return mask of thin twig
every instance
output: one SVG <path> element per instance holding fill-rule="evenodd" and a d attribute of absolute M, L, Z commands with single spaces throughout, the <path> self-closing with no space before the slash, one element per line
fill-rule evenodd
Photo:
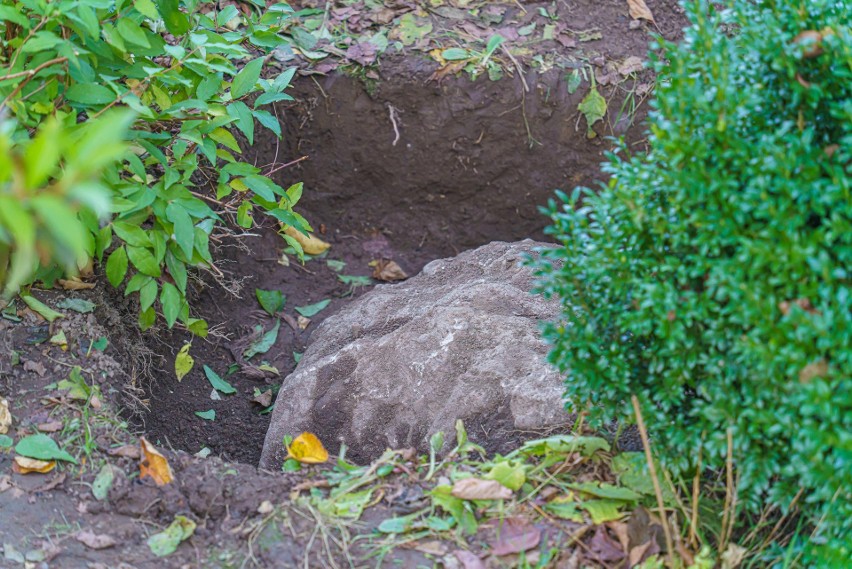
<path fill-rule="evenodd" d="M 698 522 L 699 496 L 700 490 L 700 482 L 702 463 L 703 439 L 702 435 L 702 445 L 699 446 L 697 459 L 696 472 L 693 482 L 692 489 L 692 508 L 690 520 L 690 525 L 687 543 L 694 548 L 697 544 L 697 536 L 696 529 Z"/>
<path fill-rule="evenodd" d="M 501 48 L 504 52 L 514 64 L 518 72 L 524 87 L 524 92 L 529 92 L 529 87 L 525 79 L 522 67 L 515 57 L 514 57 L 506 47 L 505 44 L 501 44 Z"/>
<path fill-rule="evenodd" d="M 263 174 L 263 175 L 267 177 L 277 172 L 282 169 L 292 166 L 310 158 L 306 155 L 287 163 L 277 165 L 271 170 Z"/>
<path fill-rule="evenodd" d="M 67 57 L 60 57 L 43 63 L 32 70 L 22 72 L 6 76 L 0 80 L 12 79 L 21 76 L 26 76 L 26 78 L 17 85 L 10 94 L 6 96 L 2 103 L 0 103 L 0 110 L 6 107 L 9 101 L 20 92 L 23 87 L 39 72 L 45 68 L 55 64 L 67 61 Z"/>
<path fill-rule="evenodd" d="M 726 551 L 727 547 L 728 526 L 733 524 L 732 517 L 731 507 L 733 499 L 733 439 L 732 430 L 729 426 L 727 430 L 727 447 L 726 470 L 726 489 L 725 502 L 721 530 L 721 537 L 719 551 L 722 552 Z"/>
<path fill-rule="evenodd" d="M 392 124 L 395 135 L 395 137 L 392 143 L 392 146 L 396 146 L 400 138 L 400 134 L 397 122 L 399 110 L 395 108 L 391 103 L 386 103 L 389 110 L 389 117 Z"/>
<path fill-rule="evenodd" d="M 631 400 L 637 420 L 637 424 L 643 445 L 647 462 L 655 491 L 662 526 L 664 531 L 667 549 L 667 555 L 669 566 L 673 567 L 673 556 L 674 548 L 673 541 L 666 514 L 661 487 L 657 475 L 656 469 L 651 451 L 647 432 L 641 412 L 638 399 L 635 395 L 631 395 Z"/>

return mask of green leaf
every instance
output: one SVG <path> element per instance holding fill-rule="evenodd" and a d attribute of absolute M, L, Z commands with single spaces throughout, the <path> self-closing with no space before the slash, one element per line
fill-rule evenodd
<path fill-rule="evenodd" d="M 227 113 L 236 119 L 235 125 L 246 137 L 249 144 L 252 145 L 254 141 L 254 120 L 251 109 L 241 101 L 236 101 L 227 106 Z"/>
<path fill-rule="evenodd" d="M 549 502 L 544 506 L 544 510 L 550 514 L 562 519 L 569 520 L 578 523 L 584 522 L 582 514 L 578 509 L 578 505 L 573 499 L 565 497 L 557 497 Z"/>
<path fill-rule="evenodd" d="M 225 394 L 233 394 L 238 391 L 230 384 L 219 376 L 216 372 L 206 365 L 204 365 L 203 368 L 205 374 L 212 387 L 218 391 Z"/>
<path fill-rule="evenodd" d="M 26 457 L 41 460 L 61 460 L 77 464 L 76 459 L 63 449 L 60 449 L 55 441 L 47 435 L 39 433 L 22 438 L 15 446 L 15 452 Z"/>
<path fill-rule="evenodd" d="M 129 18 L 123 17 L 118 19 L 116 26 L 117 31 L 121 35 L 123 39 L 130 43 L 146 48 L 150 48 L 151 45 L 143 29 Z"/>
<path fill-rule="evenodd" d="M 116 99 L 116 94 L 110 89 L 101 85 L 91 83 L 87 84 L 83 83 L 78 83 L 71 86 L 65 93 L 66 98 L 74 102 L 89 105 L 101 105 L 110 103 Z"/>
<path fill-rule="evenodd" d="M 610 521 L 620 520 L 624 515 L 618 508 L 625 506 L 625 502 L 605 500 L 592 500 L 579 503 L 579 507 L 585 509 L 590 515 L 593 524 L 598 525 Z"/>
<path fill-rule="evenodd" d="M 569 488 L 582 492 L 584 494 L 606 499 L 629 502 L 636 502 L 643 496 L 627 488 L 622 488 L 605 483 L 587 482 L 582 483 L 568 484 Z"/>
<path fill-rule="evenodd" d="M 610 449 L 610 444 L 604 439 L 599 437 L 568 435 L 556 435 L 556 436 L 540 439 L 525 442 L 517 452 L 524 454 L 537 455 L 542 455 L 550 453 L 568 453 L 579 452 L 584 456 L 590 456 L 599 450 L 607 453 Z"/>
<path fill-rule="evenodd" d="M 192 318 L 188 318 L 186 325 L 189 331 L 194 335 L 202 338 L 206 338 L 208 334 L 208 325 L 206 321 L 202 319 Z"/>
<path fill-rule="evenodd" d="M 277 339 L 278 332 L 280 327 L 280 320 L 276 320 L 276 322 L 272 329 L 262 335 L 245 350 L 243 354 L 244 358 L 247 360 L 258 354 L 266 353 L 274 344 Z M 258 326 L 261 331 L 262 327 Z"/>
<path fill-rule="evenodd" d="M 7 435 L 3 434 L 4 435 L 0 435 L 0 448 L 11 448 L 14 443 L 13 439 Z"/>
<path fill-rule="evenodd" d="M 468 50 L 460 48 L 450 48 L 445 50 L 441 53 L 441 57 L 448 61 L 456 61 L 469 59 L 473 56 Z"/>
<path fill-rule="evenodd" d="M 599 93 L 595 85 L 593 84 L 590 91 L 578 106 L 578 110 L 585 116 L 587 124 L 587 136 L 593 139 L 596 135 L 592 128 L 592 126 L 603 118 L 607 111 L 607 106 L 606 101 L 603 96 Z"/>
<path fill-rule="evenodd" d="M 92 302 L 87 300 L 76 298 L 65 298 L 56 304 L 56 307 L 61 309 L 72 310 L 81 313 L 92 313 L 96 305 Z"/>
<path fill-rule="evenodd" d="M 139 300 L 140 306 L 140 310 L 144 311 L 151 307 L 156 299 L 158 290 L 157 282 L 151 278 L 139 289 L 140 296 Z"/>
<path fill-rule="evenodd" d="M 179 0 L 156 0 L 158 9 L 169 32 L 175 36 L 182 36 L 188 32 L 190 27 L 190 23 L 187 15 L 180 11 L 179 6 Z"/>
<path fill-rule="evenodd" d="M 162 289 L 160 297 L 160 301 L 162 306 L 164 316 L 168 327 L 171 328 L 174 324 L 180 312 L 182 303 L 180 293 L 175 286 L 165 281 L 162 285 Z"/>
<path fill-rule="evenodd" d="M 118 287 L 124 279 L 128 266 L 128 258 L 124 247 L 123 246 L 114 250 L 110 255 L 107 261 L 106 268 L 106 274 L 109 281 L 113 287 Z"/>
<path fill-rule="evenodd" d="M 280 138 L 282 133 L 280 123 L 278 119 L 268 112 L 263 110 L 255 110 L 251 113 L 258 121 L 263 126 L 273 132 L 276 136 Z"/>
<path fill-rule="evenodd" d="M 216 414 L 214 408 L 206 411 L 196 411 L 194 414 L 199 417 L 206 420 L 210 421 L 214 421 Z"/>
<path fill-rule="evenodd" d="M 270 316 L 273 316 L 283 308 L 286 302 L 286 297 L 278 290 L 266 290 L 256 289 L 256 296 L 260 305 Z"/>
<path fill-rule="evenodd" d="M 159 557 L 165 557 L 175 552 L 180 543 L 190 537 L 194 533 L 196 526 L 195 522 L 181 515 L 177 515 L 172 523 L 162 532 L 153 535 L 146 541 L 153 554 Z"/>
<path fill-rule="evenodd" d="M 152 0 L 134 0 L 134 6 L 138 12 L 152 20 L 159 20 L 160 16 L 154 3 Z"/>
<path fill-rule="evenodd" d="M 249 93 L 255 86 L 259 79 L 262 68 L 264 64 L 264 57 L 259 57 L 247 63 L 233 79 L 231 87 L 231 97 L 235 100 Z"/>
<path fill-rule="evenodd" d="M 191 259 L 194 246 L 194 226 L 191 218 L 185 207 L 173 200 L 166 208 L 166 216 L 174 225 L 174 239 L 185 255 L 186 259 Z"/>
<path fill-rule="evenodd" d="M 326 299 L 310 305 L 298 307 L 294 307 L 296 311 L 303 316 L 309 318 L 315 315 L 327 307 L 330 303 L 332 299 Z"/>
<path fill-rule="evenodd" d="M 142 273 L 154 277 L 159 277 L 161 273 L 160 265 L 150 250 L 146 248 L 130 246 L 127 246 L 127 256 L 134 267 Z"/>
<path fill-rule="evenodd" d="M 36 312 L 46 319 L 48 322 L 52 322 L 58 318 L 64 317 L 65 315 L 54 310 L 30 295 L 22 295 L 22 298 L 29 308 Z"/>
<path fill-rule="evenodd" d="M 522 464 L 513 464 L 510 460 L 505 460 L 496 464 L 483 478 L 488 479 L 495 480 L 504 486 L 514 491 L 519 490 L 526 481 L 526 467 Z"/>

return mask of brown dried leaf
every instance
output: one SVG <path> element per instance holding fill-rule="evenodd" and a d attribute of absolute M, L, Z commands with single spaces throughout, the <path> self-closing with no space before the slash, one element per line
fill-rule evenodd
<path fill-rule="evenodd" d="M 4 434 L 7 433 L 12 423 L 12 417 L 10 412 L 8 402 L 6 398 L 0 397 L 0 434 Z"/>
<path fill-rule="evenodd" d="M 395 261 L 384 259 L 380 259 L 374 262 L 375 264 L 372 275 L 373 279 L 389 282 L 404 280 L 408 278 L 408 276 L 405 272 Z"/>
<path fill-rule="evenodd" d="M 150 443 L 144 437 L 140 437 L 140 444 L 142 452 L 144 456 L 140 464 L 140 479 L 147 476 L 153 479 L 158 486 L 162 486 L 171 482 L 174 477 L 170 466 L 166 458 Z"/>
<path fill-rule="evenodd" d="M 65 472 L 57 475 L 55 475 L 51 480 L 46 483 L 32 489 L 30 491 L 31 494 L 46 492 L 52 490 L 60 485 L 65 482 L 66 476 Z"/>
<path fill-rule="evenodd" d="M 466 478 L 456 482 L 453 487 L 451 493 L 455 497 L 466 500 L 482 500 L 509 499 L 514 495 L 512 491 L 495 480 L 486 480 L 475 478 Z"/>
<path fill-rule="evenodd" d="M 539 543 L 541 539 L 541 530 L 533 525 L 527 520 L 523 518 L 509 518 L 497 528 L 497 538 L 492 544 L 492 553 L 499 556 L 522 552 L 536 547 Z"/>
<path fill-rule="evenodd" d="M 628 560 L 628 567 L 634 567 L 638 565 L 642 562 L 643 558 L 650 548 L 653 542 L 649 541 L 641 545 L 632 548 L 629 553 Z"/>
<path fill-rule="evenodd" d="M 626 523 L 618 521 L 614 521 L 606 524 L 615 535 L 624 551 L 628 551 L 630 549 L 628 527 Z"/>
<path fill-rule="evenodd" d="M 447 546 L 441 542 L 436 540 L 432 540 L 430 541 L 421 543 L 415 542 L 402 545 L 401 547 L 413 549 L 422 553 L 438 556 L 444 556 L 447 552 Z"/>
<path fill-rule="evenodd" d="M 813 379 L 826 376 L 829 370 L 827 361 L 824 358 L 808 364 L 799 372 L 799 379 L 800 383 L 805 384 L 810 383 Z"/>
<path fill-rule="evenodd" d="M 600 562 L 607 562 L 620 561 L 626 557 L 626 555 L 617 542 L 614 541 L 607 533 L 605 526 L 599 525 L 596 529 L 595 533 L 589 544 L 590 549 L 597 557 Z"/>
<path fill-rule="evenodd" d="M 62 422 L 55 420 L 47 422 L 37 425 L 37 429 L 42 432 L 56 432 L 62 430 L 63 426 Z"/>
<path fill-rule="evenodd" d="M 457 559 L 462 565 L 463 569 L 486 569 L 485 563 L 476 555 L 469 551 L 463 550 L 458 550 L 453 553 Z"/>
<path fill-rule="evenodd" d="M 58 279 L 58 283 L 63 289 L 68 290 L 81 290 L 92 289 L 95 287 L 95 283 L 88 283 L 84 282 L 78 277 L 73 277 L 69 279 Z"/>
<path fill-rule="evenodd" d="M 95 534 L 92 530 L 88 529 L 77 532 L 74 536 L 75 539 L 90 549 L 101 550 L 115 546 L 117 543 L 116 539 L 107 534 Z"/>
<path fill-rule="evenodd" d="M 655 21 L 652 13 L 646 4 L 644 0 L 627 0 L 630 16 L 634 19 L 643 19 L 655 23 Z"/>
<path fill-rule="evenodd" d="M 626 76 L 631 74 L 642 70 L 644 65 L 642 59 L 636 56 L 630 56 L 623 61 L 618 67 L 618 71 L 621 75 Z"/>
<path fill-rule="evenodd" d="M 308 318 L 300 315 L 297 319 L 297 324 L 300 330 L 304 330 L 310 325 L 311 321 L 312 320 Z"/>
<path fill-rule="evenodd" d="M 21 456 L 14 456 L 13 470 L 17 473 L 24 474 L 35 472 L 36 473 L 46 473 L 51 471 L 56 465 L 56 461 L 44 461 Z"/>
<path fill-rule="evenodd" d="M 269 389 L 265 391 L 254 397 L 253 397 L 251 401 L 259 404 L 264 407 L 269 407 L 272 403 L 272 391 L 273 390 Z"/>
<path fill-rule="evenodd" d="M 107 450 L 107 453 L 112 456 L 126 457 L 128 458 L 137 459 L 141 457 L 141 451 L 139 445 L 125 445 L 120 447 L 114 448 Z"/>

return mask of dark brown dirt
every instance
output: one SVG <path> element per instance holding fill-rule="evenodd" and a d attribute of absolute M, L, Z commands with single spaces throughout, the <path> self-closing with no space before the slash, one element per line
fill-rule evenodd
<path fill-rule="evenodd" d="M 194 370 L 178 384 L 173 371 L 174 357 L 188 335 L 159 329 L 129 341 L 132 352 L 141 340 L 155 355 L 144 389 L 149 410 L 138 417 L 153 441 L 193 453 L 206 446 L 224 459 L 256 464 L 269 419 L 252 400 L 255 389 L 266 390 L 280 383 L 295 366 L 293 352 L 302 352 L 317 324 L 346 302 L 369 289 L 341 283 L 339 275 L 370 275 L 369 262 L 379 258 L 393 259 L 412 275 L 430 261 L 495 240 L 542 238 L 547 219 L 537 210 L 557 189 L 592 184 L 601 179 L 599 164 L 613 144 L 608 135 L 623 135 L 630 144 L 642 146 L 642 121 L 647 109 L 635 91 L 653 80 L 647 71 L 598 88 L 608 101 L 609 115 L 594 127 L 599 136 L 587 139 L 585 121 L 576 108 L 591 86 L 585 81 L 574 94 L 568 93 L 564 69 L 526 70 L 524 75 L 493 82 L 484 77 L 473 83 L 466 75 L 429 81 L 438 64 L 419 56 L 381 59 L 377 83 L 339 72 L 297 80 L 294 90 L 295 104 L 276 106 L 285 128 L 284 141 L 262 137 L 249 152 L 251 161 L 260 165 L 286 162 L 308 156 L 296 166 L 277 172 L 273 178 L 285 187 L 298 180 L 306 183 L 300 209 L 332 246 L 326 259 L 285 267 L 276 262 L 284 245 L 271 224 L 260 236 L 242 240 L 247 249 L 224 248 L 222 269 L 243 286 L 239 298 L 223 292 L 217 285 L 197 287 L 195 307 L 221 334 L 193 341 Z M 303 332 L 282 322 L 276 345 L 263 357 L 280 371 L 280 376 L 256 380 L 239 372 L 228 378 L 240 392 L 214 402 L 201 365 L 208 365 L 222 376 L 234 360 L 235 347 L 259 322 L 267 331 L 275 321 L 260 311 L 254 295 L 255 288 L 281 290 L 287 297 L 285 313 L 296 319 L 294 308 L 329 298 L 333 301 Z M 582 44 L 583 64 L 600 75 L 631 55 L 643 56 L 649 41 L 648 29 L 631 30 L 623 2 L 593 2 L 582 0 L 565 15 L 574 29 L 600 28 L 602 39 Z M 681 20 L 673 1 L 648 2 L 664 35 L 675 37 Z M 200 419 L 195 411 L 216 410 L 216 421 Z M 339 274 L 325 263 L 329 259 L 347 263 Z M 398 142 L 389 114 L 391 106 L 397 111 Z M 624 101 L 639 104 L 631 113 L 622 112 Z M 124 319 L 133 322 L 133 309 L 130 305 Z"/>

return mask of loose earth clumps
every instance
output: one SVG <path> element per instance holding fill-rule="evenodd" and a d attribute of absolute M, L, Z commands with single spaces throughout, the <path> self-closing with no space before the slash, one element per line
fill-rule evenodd
<path fill-rule="evenodd" d="M 470 439 L 492 452 L 505 452 L 535 431 L 568 425 L 569 417 L 562 405 L 562 377 L 545 359 L 547 348 L 539 333 L 539 321 L 559 318 L 559 302 L 532 295 L 532 278 L 529 268 L 520 265 L 525 257 L 546 244 L 527 240 L 516 243 L 495 242 L 452 258 L 434 261 L 406 283 L 379 286 L 322 322 L 297 369 L 284 380 L 277 399 L 261 459 L 261 468 L 278 469 L 285 455 L 282 437 L 308 431 L 316 433 L 334 452 L 345 443 L 348 455 L 360 462 L 377 458 L 387 449 L 414 447 L 426 453 L 431 435 L 444 431 L 447 448 L 452 446 L 455 420 L 464 420 Z"/>

